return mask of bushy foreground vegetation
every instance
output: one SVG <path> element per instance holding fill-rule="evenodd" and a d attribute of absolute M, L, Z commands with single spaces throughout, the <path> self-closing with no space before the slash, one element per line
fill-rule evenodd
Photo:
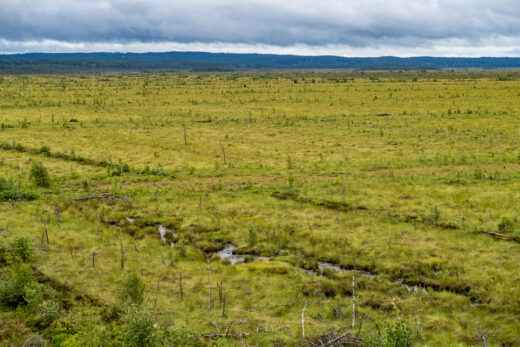
<path fill-rule="evenodd" d="M 520 344 L 520 223 L 518 215 L 520 153 L 519 74 L 513 71 L 446 71 L 438 72 L 340 72 L 26 76 L 0 77 L 0 344 L 25 346 L 295 345 L 326 346 L 498 345 L 513 346 Z"/>

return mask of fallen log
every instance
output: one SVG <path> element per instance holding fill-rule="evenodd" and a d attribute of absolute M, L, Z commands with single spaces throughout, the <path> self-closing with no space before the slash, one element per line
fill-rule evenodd
<path fill-rule="evenodd" d="M 84 197 L 74 198 L 69 199 L 69 201 L 81 201 L 100 200 L 106 199 L 107 200 L 114 200 L 118 199 L 123 201 L 126 203 L 130 203 L 130 199 L 124 196 L 115 195 L 110 193 L 102 193 L 104 194 L 96 195 L 92 195 Z"/>
<path fill-rule="evenodd" d="M 339 335 L 332 333 L 326 334 L 322 336 L 312 339 L 315 341 L 309 341 L 313 347 L 328 347 L 349 345 L 354 346 L 363 346 L 364 342 L 361 337 L 354 335 L 350 332 L 346 332 L 346 333 Z"/>
<path fill-rule="evenodd" d="M 483 231 L 481 232 L 495 237 L 509 238 L 509 237 L 503 234 L 498 233 L 489 231 Z"/>
<path fill-rule="evenodd" d="M 229 337 L 233 337 L 242 338 L 250 336 L 250 334 L 249 333 L 241 332 L 239 333 L 232 333 L 234 334 L 229 333 L 223 334 L 225 333 L 209 334 L 205 334 L 199 335 L 202 337 L 208 339 L 224 338 Z"/>

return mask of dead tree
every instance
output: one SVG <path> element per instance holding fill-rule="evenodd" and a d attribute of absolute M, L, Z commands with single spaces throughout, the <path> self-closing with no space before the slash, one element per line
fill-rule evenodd
<path fill-rule="evenodd" d="M 306 218 L 309 230 L 312 231 L 312 227 L 307 213 L 306 214 Z"/>
<path fill-rule="evenodd" d="M 43 225 L 46 239 L 47 245 L 49 245 L 49 240 L 47 227 L 44 219 L 42 215 L 41 220 L 41 221 Z"/>
<path fill-rule="evenodd" d="M 179 280 L 180 296 L 181 300 L 183 300 L 183 294 L 182 279 L 182 273 L 179 273 Z"/>
<path fill-rule="evenodd" d="M 121 271 L 123 271 L 124 267 L 124 251 L 123 247 L 122 240 L 120 240 L 121 257 Z"/>
<path fill-rule="evenodd" d="M 304 319 L 304 315 L 306 307 L 307 301 L 305 301 L 304 307 L 303 307 L 301 319 L 302 329 L 302 337 L 305 337 L 305 330 Z"/>
<path fill-rule="evenodd" d="M 21 176 L 19 176 L 18 179 L 18 202 L 21 203 Z"/>
<path fill-rule="evenodd" d="M 352 329 L 354 329 L 355 323 L 355 279 L 353 275 L 352 277 Z"/>
<path fill-rule="evenodd" d="M 155 314 L 157 304 L 158 296 L 160 288 L 160 276 L 157 282 L 156 293 L 156 294 L 154 302 L 154 312 Z"/>
<path fill-rule="evenodd" d="M 59 211 L 58 202 L 56 202 L 55 206 L 54 211 L 56 222 L 57 225 L 60 226 L 60 220 Z"/>
<path fill-rule="evenodd" d="M 218 286 L 219 290 L 219 305 L 222 306 L 222 299 L 223 295 L 222 284 L 222 280 Z"/>
<path fill-rule="evenodd" d="M 226 164 L 226 155 L 225 150 L 221 142 L 220 145 L 223 155 L 223 160 L 225 166 Z"/>

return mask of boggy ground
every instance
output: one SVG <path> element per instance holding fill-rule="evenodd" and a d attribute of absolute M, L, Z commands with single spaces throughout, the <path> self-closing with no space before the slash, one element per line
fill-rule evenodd
<path fill-rule="evenodd" d="M 307 344 L 318 341 L 302 338 L 302 311 L 304 307 L 305 336 L 312 338 L 332 331 L 360 336 L 367 342 L 402 322 L 409 331 L 407 341 L 425 346 L 482 344 L 514 346 L 520 344 L 520 229 L 518 220 L 520 191 L 520 76 L 515 71 L 446 71 L 438 72 L 346 72 L 8 76 L 0 77 L 0 176 L 5 179 L 0 208 L 0 234 L 4 247 L 20 236 L 28 238 L 35 254 L 27 261 L 38 283 L 53 289 L 58 307 L 50 319 L 48 305 L 31 308 L 27 299 L 16 310 L 6 305 L 0 315 L 2 344 L 22 344 L 38 334 L 55 345 L 79 345 L 87 338 L 124 345 L 123 312 L 126 306 L 119 295 L 124 277 L 135 270 L 145 283 L 146 308 L 165 345 L 186 338 L 187 343 L 232 345 Z M 50 174 L 51 185 L 37 188 L 28 175 L 33 162 L 41 162 Z M 216 254 L 230 244 L 241 261 L 234 265 Z M 1 266 L 4 280 L 15 265 L 7 262 Z M 352 330 L 353 286 L 357 319 Z"/>

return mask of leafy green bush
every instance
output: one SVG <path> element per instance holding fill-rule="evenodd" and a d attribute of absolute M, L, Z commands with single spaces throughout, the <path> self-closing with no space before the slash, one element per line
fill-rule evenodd
<path fill-rule="evenodd" d="M 62 315 L 62 310 L 58 302 L 54 300 L 45 300 L 39 305 L 38 312 L 38 318 L 40 322 L 40 327 L 48 327 L 57 319 Z"/>
<path fill-rule="evenodd" d="M 36 186 L 41 187 L 48 187 L 51 185 L 51 181 L 48 173 L 46 168 L 45 168 L 41 162 L 39 162 L 33 161 L 31 165 L 30 172 L 30 178 Z"/>
<path fill-rule="evenodd" d="M 14 190 L 14 185 L 12 181 L 11 180 L 9 181 L 4 178 L 0 176 L 0 192 L 2 192 L 10 190 Z"/>
<path fill-rule="evenodd" d="M 44 296 L 44 286 L 35 281 L 29 284 L 25 285 L 24 290 L 24 300 L 26 301 L 28 310 L 34 310 L 42 301 Z"/>
<path fill-rule="evenodd" d="M 412 332 L 411 328 L 403 321 L 398 321 L 396 324 L 387 326 L 386 337 L 386 345 L 393 347 L 408 347 L 413 345 Z"/>
<path fill-rule="evenodd" d="M 21 191 L 19 195 L 18 191 L 13 190 L 9 190 L 7 191 L 0 191 L 0 202 L 16 201 L 20 198 L 23 201 L 30 201 L 35 200 L 39 198 L 39 196 L 37 193 L 30 191 Z"/>
<path fill-rule="evenodd" d="M 148 312 L 135 306 L 130 306 L 123 318 L 124 323 L 122 327 L 123 343 L 126 346 L 158 346 L 160 341 L 160 333 L 154 320 Z"/>
<path fill-rule="evenodd" d="M 9 247 L 10 252 L 14 258 L 21 260 L 22 262 L 26 262 L 30 257 L 33 253 L 33 249 L 31 244 L 27 238 L 23 237 L 18 237 L 10 242 Z"/>
<path fill-rule="evenodd" d="M 112 164 L 106 167 L 107 172 L 107 176 L 111 177 L 114 176 L 120 176 L 124 173 L 127 173 L 131 171 L 130 166 L 126 163 L 125 163 L 120 160 L 118 164 Z"/>
<path fill-rule="evenodd" d="M 0 303 L 5 306 L 16 307 L 27 304 L 26 295 L 26 288 L 33 286 L 36 281 L 29 266 L 22 264 L 18 264 L 5 273 L 3 275 L 0 282 Z"/>
<path fill-rule="evenodd" d="M 130 272 L 127 276 L 122 285 L 120 296 L 123 301 L 127 301 L 135 305 L 142 305 L 145 299 L 144 295 L 145 285 L 141 278 L 134 272 Z"/>
<path fill-rule="evenodd" d="M 45 155 L 46 156 L 50 156 L 50 148 L 48 146 L 44 145 L 42 146 L 41 147 L 39 151 L 40 153 Z"/>
<path fill-rule="evenodd" d="M 385 331 L 383 336 L 377 335 L 366 335 L 364 338 L 365 346 L 370 347 L 409 347 L 413 346 L 414 342 L 413 341 L 412 330 L 406 322 L 401 320 L 393 324 L 386 323 Z"/>
<path fill-rule="evenodd" d="M 502 217 L 500 223 L 499 221 L 498 228 L 499 232 L 504 233 L 510 233 L 515 231 L 515 224 L 512 220 L 507 217 L 503 216 L 505 217 Z"/>
<path fill-rule="evenodd" d="M 121 335 L 118 329 L 116 326 L 107 325 L 100 316 L 89 312 L 87 313 L 76 314 L 73 321 L 74 327 L 65 332 L 69 332 L 73 329 L 74 335 L 62 334 L 62 338 L 68 335 L 68 338 L 59 346 L 78 346 L 101 347 L 107 347 L 117 345 L 112 337 Z M 56 321 L 57 322 L 61 322 L 61 319 Z M 53 322 L 53 326 L 57 325 Z"/>

